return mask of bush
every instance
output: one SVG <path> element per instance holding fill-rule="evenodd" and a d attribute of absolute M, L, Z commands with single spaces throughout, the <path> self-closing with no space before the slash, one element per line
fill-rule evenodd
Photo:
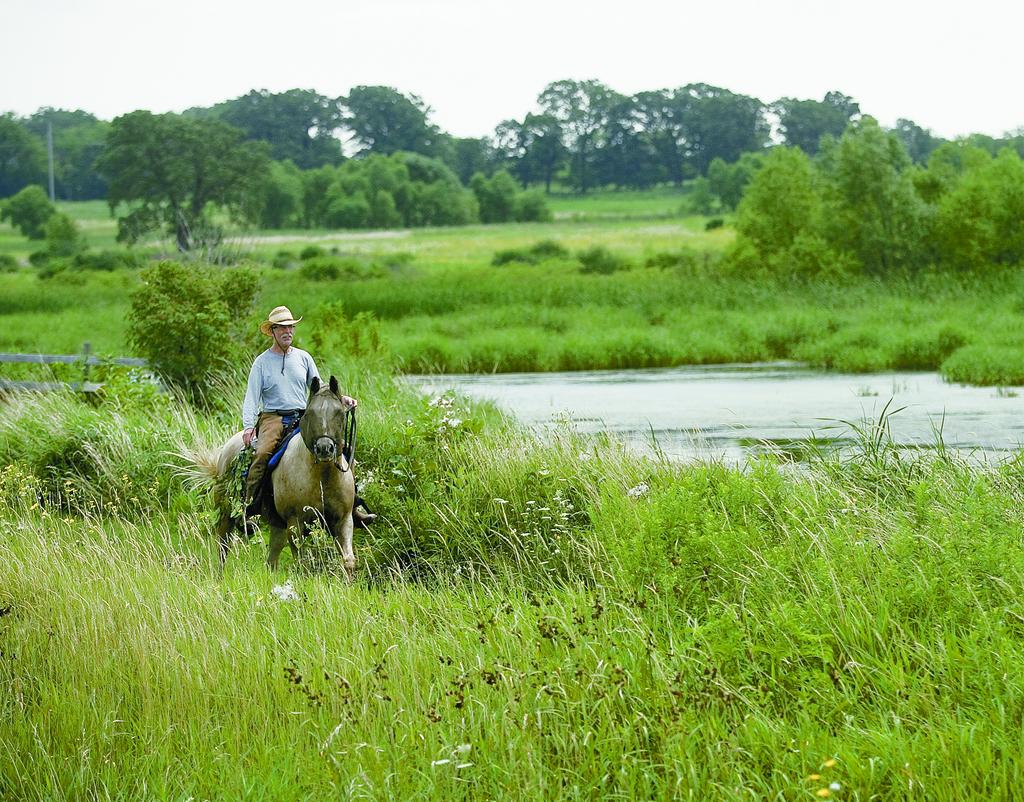
<path fill-rule="evenodd" d="M 352 257 L 337 257 L 325 256 L 306 260 L 299 269 L 300 274 L 306 279 L 314 281 L 327 281 L 343 279 L 353 280 L 382 277 L 386 273 L 386 269 L 375 262 L 368 262 Z"/>
<path fill-rule="evenodd" d="M 489 179 L 479 172 L 473 176 L 470 183 L 470 187 L 477 199 L 479 206 L 479 216 L 482 223 L 497 223 L 510 221 L 514 217 L 518 184 L 506 170 L 499 170 Z"/>
<path fill-rule="evenodd" d="M 519 222 L 550 222 L 553 218 L 552 213 L 548 207 L 546 198 L 541 190 L 531 190 L 521 193 L 516 197 L 514 207 L 514 219 Z"/>
<path fill-rule="evenodd" d="M 702 262 L 701 255 L 691 249 L 681 249 L 680 251 L 670 252 L 658 252 L 645 260 L 644 266 L 649 268 L 693 270 Z M 703 254 L 705 262 L 709 255 Z"/>
<path fill-rule="evenodd" d="M 47 196 L 44 190 L 37 186 L 32 185 L 26 187 L 0 205 L 0 221 L 8 221 L 29 239 L 40 240 L 46 236 L 45 226 L 48 220 L 56 213 L 56 209 Z"/>
<path fill-rule="evenodd" d="M 151 367 L 168 383 L 179 388 L 195 400 L 206 400 L 210 380 L 241 363 L 243 355 L 254 338 L 255 326 L 251 318 L 259 285 L 258 277 L 249 270 L 204 267 L 165 261 L 143 271 L 141 285 L 132 293 L 127 336 L 136 353 L 149 361 Z"/>
<path fill-rule="evenodd" d="M 276 253 L 272 259 L 272 264 L 274 268 L 285 270 L 293 268 L 295 265 L 296 257 L 294 253 L 286 250 L 283 250 Z"/>
<path fill-rule="evenodd" d="M 309 245 L 302 249 L 299 255 L 300 260 L 306 260 L 324 256 L 326 252 L 321 246 L 315 245 Z"/>
<path fill-rule="evenodd" d="M 577 257 L 581 265 L 580 272 L 586 274 L 609 274 L 630 268 L 629 262 L 618 255 L 613 253 L 603 246 L 594 246 L 579 253 Z"/>
<path fill-rule="evenodd" d="M 705 225 L 705 230 L 710 231 L 715 230 L 724 226 L 724 219 L 719 217 L 715 217 L 707 221 Z"/>
<path fill-rule="evenodd" d="M 98 271 L 112 271 L 120 269 L 137 269 L 145 266 L 147 260 L 145 256 L 136 251 L 107 249 L 95 252 L 90 251 L 80 253 L 75 256 L 73 265 L 75 269 Z"/>
<path fill-rule="evenodd" d="M 494 267 L 512 263 L 536 264 L 551 259 L 568 259 L 569 251 L 563 246 L 552 240 L 543 240 L 526 249 L 508 249 L 496 252 L 491 262 Z"/>
<path fill-rule="evenodd" d="M 52 256 L 57 258 L 72 257 L 85 250 L 87 245 L 78 227 L 72 219 L 63 213 L 55 213 L 50 216 L 45 225 L 45 235 L 47 243 L 47 249 Z"/>
<path fill-rule="evenodd" d="M 15 272 L 18 268 L 18 261 L 11 254 L 0 254 L 0 273 Z"/>

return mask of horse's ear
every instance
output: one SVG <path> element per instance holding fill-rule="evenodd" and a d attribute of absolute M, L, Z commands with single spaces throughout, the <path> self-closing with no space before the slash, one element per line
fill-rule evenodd
<path fill-rule="evenodd" d="M 319 391 L 321 386 L 319 377 L 314 377 L 311 384 L 311 391 L 314 395 Z"/>
<path fill-rule="evenodd" d="M 334 375 L 330 375 L 329 385 L 331 392 L 335 394 L 339 394 L 339 387 L 338 382 Z"/>

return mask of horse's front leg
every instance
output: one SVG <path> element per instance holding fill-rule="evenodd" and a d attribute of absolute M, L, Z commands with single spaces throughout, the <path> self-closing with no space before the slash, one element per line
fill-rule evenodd
<path fill-rule="evenodd" d="M 344 564 L 348 580 L 351 581 L 354 577 L 356 560 L 354 554 L 352 542 L 354 526 L 351 510 L 349 512 L 338 517 L 332 517 L 329 528 L 336 547 L 339 552 Z"/>

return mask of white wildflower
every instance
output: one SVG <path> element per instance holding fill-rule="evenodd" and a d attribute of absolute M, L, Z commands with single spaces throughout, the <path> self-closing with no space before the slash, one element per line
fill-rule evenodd
<path fill-rule="evenodd" d="M 434 767 L 448 764 L 452 762 L 451 759 L 446 758 L 432 761 L 431 766 Z"/>
<path fill-rule="evenodd" d="M 841 790 L 841 784 L 838 782 L 833 782 L 829 784 L 830 791 L 837 792 Z"/>
<path fill-rule="evenodd" d="M 642 482 L 637 485 L 628 489 L 627 491 L 627 495 L 632 498 L 640 498 L 646 495 L 650 489 L 649 485 L 645 482 Z"/>
<path fill-rule="evenodd" d="M 509 503 L 508 500 L 498 497 L 497 497 L 493 499 L 493 502 L 500 505 L 505 505 Z"/>
<path fill-rule="evenodd" d="M 282 601 L 294 601 L 300 598 L 298 594 L 291 585 L 291 581 L 287 580 L 284 584 L 273 587 L 271 593 Z"/>

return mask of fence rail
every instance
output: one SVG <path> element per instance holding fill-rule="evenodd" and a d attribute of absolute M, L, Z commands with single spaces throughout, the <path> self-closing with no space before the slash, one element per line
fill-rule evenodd
<path fill-rule="evenodd" d="M 102 387 L 102 383 L 88 381 L 89 367 L 112 364 L 122 366 L 146 367 L 148 363 L 146 359 L 130 357 L 101 358 L 92 353 L 90 343 L 85 342 L 81 354 L 67 355 L 11 353 L 0 353 L 0 363 L 43 364 L 65 364 L 80 365 L 82 369 L 82 380 L 75 382 L 55 382 L 0 380 L 0 391 L 20 391 L 49 392 L 69 389 L 75 392 L 94 393 Z"/>

